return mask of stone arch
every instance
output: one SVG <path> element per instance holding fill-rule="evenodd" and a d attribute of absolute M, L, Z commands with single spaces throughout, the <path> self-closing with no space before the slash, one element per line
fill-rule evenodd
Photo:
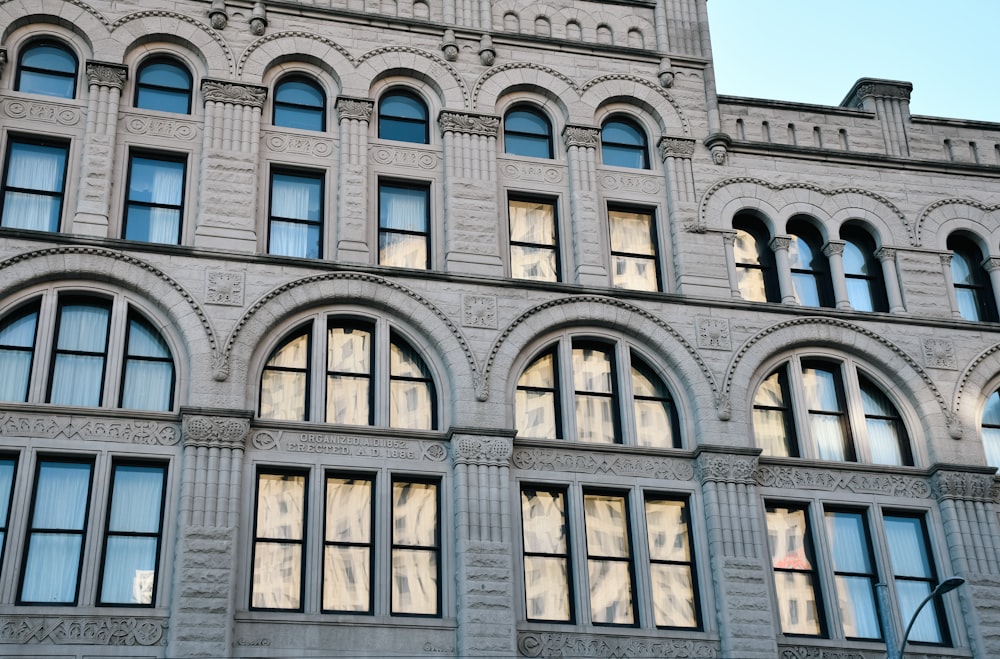
<path fill-rule="evenodd" d="M 988 242 L 987 254 L 1000 254 L 1000 204 L 987 205 L 972 199 L 945 198 L 931 204 L 922 211 L 914 223 L 914 246 L 924 246 L 945 249 L 946 241 L 949 234 L 958 229 L 967 229 L 977 234 Z M 925 235 L 929 237 L 929 244 L 924 245 Z"/>
<path fill-rule="evenodd" d="M 120 57 L 120 47 L 110 39 L 110 22 L 104 15 L 88 4 L 77 0 L 12 0 L 0 4 L 0 35 L 4 44 L 8 44 L 12 32 L 24 26 L 42 27 L 45 23 L 58 25 L 70 31 L 86 44 L 89 53 L 81 58 L 80 67 L 84 67 L 83 60 L 89 58 L 116 61 L 115 57 Z M 68 11 L 68 6 L 74 7 L 76 11 Z"/>
<path fill-rule="evenodd" d="M 239 79 L 260 85 L 266 72 L 276 64 L 286 61 L 307 61 L 315 64 L 331 75 L 343 89 L 342 77 L 349 71 L 353 71 L 355 66 L 355 58 L 342 46 L 330 39 L 314 33 L 299 31 L 282 31 L 268 34 L 252 42 L 241 55 L 237 63 L 236 74 Z"/>
<path fill-rule="evenodd" d="M 494 107 L 490 108 L 487 112 L 499 115 L 504 115 L 514 107 L 520 105 L 524 105 L 536 107 L 549 116 L 553 129 L 553 140 L 558 140 L 560 128 L 567 122 L 570 110 L 564 100 L 545 87 L 532 83 L 519 85 L 503 90 Z"/>
<path fill-rule="evenodd" d="M 967 364 L 957 380 L 952 402 L 954 412 L 962 427 L 979 428 L 981 419 L 976 417 L 977 406 L 971 403 L 977 399 L 984 400 L 997 388 L 997 379 L 1000 374 L 1000 343 L 987 347 Z M 955 349 L 950 346 L 945 346 L 945 349 Z"/>
<path fill-rule="evenodd" d="M 357 79 L 358 89 L 344 92 L 352 95 L 367 96 L 372 85 L 380 79 L 389 75 L 401 75 L 416 78 L 430 85 L 439 96 L 441 107 L 450 108 L 470 108 L 470 93 L 462 77 L 455 68 L 441 57 L 420 49 L 408 46 L 387 46 L 372 50 L 358 58 Z"/>
<path fill-rule="evenodd" d="M 124 42 L 131 44 L 142 44 L 158 38 L 168 41 L 179 42 L 189 46 L 193 52 L 202 58 L 208 76 L 228 79 L 233 77 L 235 70 L 235 57 L 228 44 L 222 35 L 205 23 L 192 17 L 173 12 L 149 10 L 129 14 L 115 21 L 112 25 L 114 36 Z"/>
<path fill-rule="evenodd" d="M 511 63 L 492 67 L 482 74 L 472 90 L 472 106 L 476 111 L 489 113 L 495 110 L 499 98 L 513 90 L 528 87 L 535 89 L 545 89 L 545 95 L 550 98 L 571 99 L 578 97 L 579 89 L 572 79 L 554 69 L 539 64 L 527 63 Z M 579 116 L 566 116 L 567 123 L 590 121 L 590 117 Z M 567 115 L 578 104 L 560 99 L 560 105 L 566 108 Z"/>
<path fill-rule="evenodd" d="M 691 130 L 689 120 L 678 102 L 661 86 L 653 80 L 629 74 L 607 74 L 592 79 L 582 86 L 581 91 L 584 105 L 595 110 L 610 102 L 618 101 L 641 107 L 654 117 L 664 134 L 690 134 Z M 671 108 L 673 112 L 662 112 L 665 107 Z M 651 136 L 654 146 L 658 136 Z"/>
<path fill-rule="evenodd" d="M 793 214 L 804 213 L 819 219 L 845 218 L 862 215 L 866 217 L 897 218 L 909 237 L 909 226 L 903 213 L 887 199 L 877 194 L 858 188 L 840 188 L 829 190 L 813 184 L 805 183 L 773 184 L 765 180 L 749 177 L 736 177 L 719 181 L 706 191 L 700 203 L 696 231 L 725 228 L 720 221 L 736 199 L 745 204 L 745 200 L 755 199 L 778 212 L 771 218 L 777 231 L 784 232 L 784 224 Z M 904 237 L 899 230 L 882 237 L 883 244 L 902 244 Z M 885 221 L 884 225 L 888 230 L 892 225 Z"/>
<path fill-rule="evenodd" d="M 875 331 L 838 319 L 818 317 L 805 317 L 780 322 L 765 328 L 745 341 L 733 356 L 724 379 L 718 412 L 720 418 L 746 424 L 752 424 L 749 412 L 750 387 L 762 364 L 772 357 L 796 348 L 817 347 L 856 356 L 868 362 L 886 378 L 892 377 L 902 399 L 909 401 L 916 415 L 922 420 L 924 436 L 929 439 L 939 435 L 945 429 L 954 438 L 961 438 L 961 428 L 949 409 L 945 399 L 928 373 L 904 350 Z M 943 427 L 935 423 L 935 412 L 940 413 L 944 421 Z"/>
<path fill-rule="evenodd" d="M 522 3 L 517 0 L 498 0 L 493 2 L 491 7 L 492 19 L 492 24 L 498 26 L 496 30 L 511 33 L 508 17 L 513 15 L 517 20 L 518 33 L 521 28 L 521 15 Z"/>

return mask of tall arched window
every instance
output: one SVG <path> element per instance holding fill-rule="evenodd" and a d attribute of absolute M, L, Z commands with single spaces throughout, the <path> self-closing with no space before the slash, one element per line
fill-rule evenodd
<path fill-rule="evenodd" d="M 666 386 L 655 370 L 633 351 L 618 341 L 584 337 L 563 337 L 531 362 L 522 373 L 517 384 L 515 399 L 515 423 L 519 437 L 552 439 L 561 438 L 584 442 L 610 444 L 619 443 L 662 448 L 680 447 L 680 429 L 675 406 Z"/>
<path fill-rule="evenodd" d="M 797 302 L 804 306 L 833 306 L 833 295 L 828 262 L 822 250 L 823 240 L 818 230 L 807 221 L 794 219 L 788 222 L 788 232 L 792 239 L 789 250 L 789 264 Z"/>
<path fill-rule="evenodd" d="M 172 58 L 164 57 L 154 57 L 144 62 L 138 69 L 134 104 L 136 108 L 183 114 L 189 114 L 191 110 L 192 84 L 192 77 L 187 68 Z"/>
<path fill-rule="evenodd" d="M 65 45 L 56 41 L 45 40 L 32 42 L 21 51 L 18 63 L 15 91 L 65 98 L 75 98 L 78 63 L 76 55 Z"/>
<path fill-rule="evenodd" d="M 551 125 L 547 117 L 542 112 L 530 107 L 520 106 L 507 113 L 504 122 L 504 146 L 506 154 L 542 158 L 553 158 Z"/>
<path fill-rule="evenodd" d="M 429 143 L 428 123 L 428 110 L 426 104 L 416 94 L 406 91 L 391 91 L 383 96 L 379 102 L 378 123 L 378 137 L 384 139 L 423 144 Z"/>
<path fill-rule="evenodd" d="M 319 315 L 291 333 L 274 349 L 266 362 L 261 376 L 259 414 L 263 418 L 359 425 L 371 425 L 430 430 L 437 427 L 437 396 L 431 373 L 421 356 L 384 321 L 337 315 Z"/>
<path fill-rule="evenodd" d="M 744 300 L 763 302 L 780 302 L 780 295 L 773 253 L 770 247 L 770 235 L 768 230 L 760 220 L 748 214 L 741 214 L 734 219 L 733 224 L 736 234 L 733 246 L 739 289 Z"/>
<path fill-rule="evenodd" d="M 282 79 L 275 87 L 273 110 L 273 125 L 282 127 L 319 131 L 325 130 L 326 107 L 326 96 L 322 88 L 314 81 L 302 75 L 292 75 Z"/>
<path fill-rule="evenodd" d="M 754 435 L 765 455 L 799 457 L 826 460 L 894 465 L 912 465 L 913 461 L 906 431 L 901 416 L 887 395 L 868 377 L 859 371 L 852 362 L 796 355 L 770 373 L 759 385 L 753 401 Z"/>
<path fill-rule="evenodd" d="M 947 248 L 952 251 L 951 268 L 954 289 L 959 312 L 964 320 L 996 322 L 998 318 L 994 292 L 988 275 L 982 267 L 983 253 L 974 241 L 963 235 L 953 235 L 948 238 Z"/>
<path fill-rule="evenodd" d="M 605 165 L 645 169 L 649 168 L 647 141 L 645 132 L 633 121 L 625 118 L 612 118 L 604 123 L 601 133 L 602 161 Z"/>
<path fill-rule="evenodd" d="M 987 464 L 1000 467 L 1000 391 L 994 391 L 988 399 L 982 415 L 982 432 L 983 446 Z"/>
<path fill-rule="evenodd" d="M 881 265 L 875 257 L 876 243 L 868 233 L 857 227 L 845 227 L 841 232 L 841 237 L 844 241 L 843 262 L 848 297 L 853 309 L 861 311 L 888 311 L 888 306 Z"/>

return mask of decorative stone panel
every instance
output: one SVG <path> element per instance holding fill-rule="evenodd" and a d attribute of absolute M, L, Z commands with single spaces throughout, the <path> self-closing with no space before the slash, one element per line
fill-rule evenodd
<path fill-rule="evenodd" d="M 625 477 L 636 477 L 688 481 L 694 477 L 694 469 L 688 460 L 637 455 L 606 454 L 567 450 L 563 451 L 544 448 L 517 448 L 514 452 L 512 462 L 514 467 L 518 469 L 589 474 L 609 473 Z"/>
<path fill-rule="evenodd" d="M 205 102 L 212 102 L 262 108 L 267 95 L 267 88 L 243 83 L 234 83 L 220 80 L 203 79 L 201 87 Z"/>
<path fill-rule="evenodd" d="M 86 74 L 90 85 L 94 85 L 117 88 L 118 90 L 122 89 L 128 76 L 128 71 L 127 67 L 117 64 L 92 61 L 88 61 L 86 65 Z"/>
<path fill-rule="evenodd" d="M 8 615 L 0 617 L 0 644 L 59 644 L 99 645 L 110 646 L 157 646 L 165 644 L 166 619 L 146 617 L 92 616 L 76 616 Z"/>
<path fill-rule="evenodd" d="M 954 344 L 951 340 L 943 339 L 925 338 L 922 343 L 926 367 L 942 369 L 955 370 L 957 367 Z"/>
<path fill-rule="evenodd" d="M 463 326 L 490 329 L 497 329 L 497 301 L 495 296 L 481 295 L 463 295 L 462 301 L 463 305 Z"/>
<path fill-rule="evenodd" d="M 124 125 L 126 131 L 133 134 L 149 137 L 166 138 L 192 142 L 198 135 L 198 126 L 195 122 L 137 115 L 126 115 Z"/>
<path fill-rule="evenodd" d="M 861 472 L 841 472 L 828 469 L 770 465 L 760 465 L 754 475 L 755 482 L 762 487 L 829 491 L 844 490 L 861 494 L 872 494 L 925 499 L 931 497 L 931 488 L 926 478 L 887 473 Z"/>
<path fill-rule="evenodd" d="M 519 654 L 525 657 L 580 657 L 611 658 L 634 657 L 703 659 L 712 659 L 719 656 L 719 646 L 716 642 L 686 639 L 628 637 L 616 637 L 603 634 L 599 635 L 540 632 L 519 632 L 517 642 Z"/>
<path fill-rule="evenodd" d="M 25 101 L 17 99 L 8 99 L 3 104 L 3 112 L 9 117 L 15 119 L 27 119 L 47 123 L 59 124 L 65 126 L 75 126 L 81 122 L 81 113 L 79 109 L 56 104 L 32 101 Z"/>
<path fill-rule="evenodd" d="M 405 439 L 394 437 L 371 437 L 321 432 L 289 431 L 266 429 L 259 429 L 252 432 L 249 438 L 249 444 L 255 449 L 262 451 L 278 450 L 287 452 L 350 457 L 396 459 L 441 462 L 447 458 L 446 445 L 442 442 L 434 441 Z"/>
<path fill-rule="evenodd" d="M 100 418 L 50 414 L 0 413 L 0 437 L 21 437 L 62 438 L 70 440 L 101 441 L 154 445 L 176 445 L 180 440 L 180 433 L 177 424 L 137 419 Z"/>
<path fill-rule="evenodd" d="M 185 446 L 242 449 L 250 428 L 248 419 L 236 417 L 226 417 L 191 415 L 184 418 Z"/>
<path fill-rule="evenodd" d="M 206 303 L 235 306 L 243 306 L 245 272 L 230 272 L 218 270 L 207 270 L 206 275 L 206 284 L 205 297 Z"/>
<path fill-rule="evenodd" d="M 466 113 L 448 112 L 442 112 L 439 118 L 439 123 L 442 133 L 453 132 L 492 137 L 496 137 L 499 129 L 500 120 L 497 116 Z"/>
<path fill-rule="evenodd" d="M 729 322 L 727 319 L 698 316 L 696 319 L 696 323 L 698 334 L 698 347 L 704 349 L 727 350 L 731 350 L 731 343 Z"/>

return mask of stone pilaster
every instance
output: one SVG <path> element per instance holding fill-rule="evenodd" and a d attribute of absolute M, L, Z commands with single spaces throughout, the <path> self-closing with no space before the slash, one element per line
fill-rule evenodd
<path fill-rule="evenodd" d="M 204 102 L 204 128 L 200 170 L 198 178 L 200 204 L 195 235 L 195 245 L 252 253 L 257 251 L 257 206 L 260 178 L 258 171 L 261 113 L 267 91 L 265 87 L 208 79 L 204 79 L 201 85 Z"/>
<path fill-rule="evenodd" d="M 497 116 L 446 111 L 441 113 L 438 120 L 443 139 L 445 172 L 444 179 L 444 234 L 447 271 L 503 276 L 503 262 L 498 253 L 500 220 L 495 209 L 503 208 L 497 199 L 497 174 L 496 165 L 497 139 L 500 121 Z"/>
<path fill-rule="evenodd" d="M 372 100 L 341 97 L 337 101 L 336 107 L 340 128 L 340 147 L 336 237 L 336 259 L 345 262 L 368 263 L 371 257 L 371 249 L 368 243 L 368 142 L 369 126 L 375 105 Z"/>
<path fill-rule="evenodd" d="M 239 523 L 242 465 L 251 412 L 207 412 L 183 410 L 183 465 L 170 617 L 166 656 L 221 657 L 230 655 L 238 571 L 236 558 L 239 541 Z"/>
<path fill-rule="evenodd" d="M 127 78 L 127 68 L 121 65 L 94 61 L 87 61 L 86 74 L 89 86 L 89 97 L 86 127 L 82 150 L 80 181 L 77 193 L 76 211 L 72 232 L 108 238 L 110 195 L 113 176 L 118 115 L 121 91 Z"/>
<path fill-rule="evenodd" d="M 511 537 L 510 464 L 514 437 L 501 431 L 488 435 L 479 430 L 457 429 L 451 437 L 455 474 L 457 588 L 459 641 L 458 656 L 515 656 L 512 547 Z"/>
<path fill-rule="evenodd" d="M 570 175 L 570 199 L 571 215 L 574 220 L 574 230 L 572 234 L 575 269 L 572 282 L 586 285 L 605 286 L 609 284 L 608 272 L 601 256 L 606 252 L 607 232 L 602 221 L 598 201 L 596 167 L 600 132 L 597 128 L 567 125 L 563 133 Z"/>
<path fill-rule="evenodd" d="M 841 105 L 875 113 L 881 127 L 887 154 L 891 156 L 910 157 L 908 129 L 910 122 L 909 102 L 912 85 L 907 82 L 863 78 L 857 81 Z"/>
<path fill-rule="evenodd" d="M 769 659 L 778 655 L 772 627 L 777 612 L 772 611 L 770 592 L 771 571 L 767 559 L 761 522 L 760 499 L 754 479 L 759 451 L 754 449 L 738 449 L 731 447 L 701 446 L 696 456 L 696 474 L 703 492 L 716 604 L 723 657 L 731 659 Z"/>

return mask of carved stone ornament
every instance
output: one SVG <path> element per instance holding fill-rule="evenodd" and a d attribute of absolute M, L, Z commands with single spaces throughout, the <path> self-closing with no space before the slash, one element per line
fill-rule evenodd
<path fill-rule="evenodd" d="M 213 28 L 219 30 L 223 29 L 227 26 L 228 20 L 228 14 L 225 5 L 225 0 L 213 0 L 209 12 L 210 22 Z"/>
<path fill-rule="evenodd" d="M 651 478 L 684 481 L 690 481 L 694 475 L 694 469 L 688 460 L 636 455 L 611 454 L 569 450 L 559 450 L 536 448 L 519 448 L 514 451 L 512 462 L 517 469 L 553 472 L 567 472 L 587 474 L 610 473 L 621 476 Z"/>
<path fill-rule="evenodd" d="M 946 369 L 953 370 L 957 369 L 957 363 L 954 344 L 951 340 L 943 339 L 925 338 L 923 341 L 923 346 L 925 365 L 932 368 Z"/>
<path fill-rule="evenodd" d="M 156 618 L 103 616 L 81 616 L 8 615 L 0 617 L 0 644 L 46 644 L 63 645 L 67 644 L 121 646 L 156 646 L 165 644 L 166 619 Z"/>
<path fill-rule="evenodd" d="M 729 135 L 722 133 L 716 133 L 709 136 L 704 140 L 704 144 L 709 148 L 714 163 L 721 166 L 727 164 L 728 151 L 732 141 Z"/>
<path fill-rule="evenodd" d="M 442 112 L 439 117 L 439 123 L 442 133 L 453 132 L 485 136 L 490 137 L 496 137 L 499 129 L 500 120 L 497 116 L 450 112 Z"/>
<path fill-rule="evenodd" d="M 735 483 L 754 484 L 754 476 L 758 460 L 756 456 L 738 455 L 727 455 L 712 453 L 703 453 L 696 459 L 696 471 L 698 479 L 701 483 L 712 482 Z"/>
<path fill-rule="evenodd" d="M 875 494 L 922 499 L 930 498 L 931 489 L 926 479 L 922 478 L 889 473 L 855 472 L 837 471 L 826 469 L 769 465 L 760 465 L 755 474 L 755 481 L 761 487 L 789 489 L 801 489 L 827 491 L 844 490 L 861 494 Z"/>
<path fill-rule="evenodd" d="M 454 29 L 446 29 L 444 35 L 441 48 L 446 61 L 453 62 L 457 60 L 459 52 L 455 37 Z"/>
<path fill-rule="evenodd" d="M 267 95 L 267 88 L 259 86 L 208 79 L 204 79 L 201 86 L 205 101 L 234 104 L 262 108 Z"/>
<path fill-rule="evenodd" d="M 854 91 L 853 96 L 859 99 L 863 99 L 866 97 L 873 97 L 895 99 L 909 101 L 912 90 L 912 85 L 908 83 L 872 82 L 863 82 L 858 84 Z"/>
<path fill-rule="evenodd" d="M 981 264 L 984 269 L 988 272 L 992 272 L 1000 270 L 1000 257 L 988 257 Z"/>
<path fill-rule="evenodd" d="M 950 252 L 945 253 L 939 253 L 940 262 L 943 268 L 950 268 L 951 263 L 953 254 Z"/>
<path fill-rule="evenodd" d="M 681 158 L 691 158 L 695 150 L 695 140 L 691 139 L 675 137 L 669 137 L 663 136 L 659 142 L 659 147 L 662 161 L 670 157 Z"/>
<path fill-rule="evenodd" d="M 91 61 L 86 63 L 86 72 L 88 79 L 89 85 L 101 86 L 122 89 L 127 78 L 128 71 L 127 67 L 121 65 Z"/>
<path fill-rule="evenodd" d="M 731 350 L 731 343 L 729 321 L 723 318 L 716 318 L 700 316 L 696 318 L 696 323 L 698 334 L 698 347 L 704 349 L 727 350 Z"/>
<path fill-rule="evenodd" d="M 666 57 L 661 59 L 657 76 L 661 86 L 665 88 L 670 88 L 674 85 L 675 75 L 670 58 Z"/>
<path fill-rule="evenodd" d="M 881 262 L 891 261 L 895 261 L 896 257 L 896 249 L 892 248 L 885 247 L 881 247 L 875 251 L 875 255 L 877 259 Z"/>
<path fill-rule="evenodd" d="M 790 647 L 780 646 L 779 659 L 876 659 L 885 657 L 885 652 L 880 652 L 867 653 L 855 650 L 847 650 L 821 647 L 799 646 Z M 916 657 L 911 652 L 907 652 L 907 656 Z"/>
<path fill-rule="evenodd" d="M 462 299 L 463 307 L 463 326 L 490 329 L 497 329 L 497 300 L 495 296 L 479 295 L 463 295 Z"/>
<path fill-rule="evenodd" d="M 492 66 L 496 58 L 496 54 L 491 37 L 488 35 L 483 35 L 480 41 L 480 48 L 479 53 L 481 64 L 484 66 Z"/>
<path fill-rule="evenodd" d="M 15 119 L 26 119 L 37 122 L 56 123 L 65 126 L 71 126 L 79 124 L 81 120 L 81 114 L 79 109 L 58 104 L 27 101 L 19 99 L 9 99 L 3 102 L 3 113 Z"/>
<path fill-rule="evenodd" d="M 789 250 L 791 243 L 791 236 L 776 236 L 770 241 L 769 246 L 772 250 Z"/>
<path fill-rule="evenodd" d="M 253 7 L 249 23 L 251 33 L 256 36 L 262 36 L 265 32 L 268 22 L 266 15 L 266 11 L 263 3 L 258 0 Z"/>
<path fill-rule="evenodd" d="M 622 657 L 712 659 L 719 656 L 719 644 L 715 642 L 687 639 L 628 637 L 616 637 L 605 634 L 598 635 L 550 632 L 519 632 L 517 640 L 518 650 L 521 656 L 542 658 L 557 657 L 617 658 Z"/>
<path fill-rule="evenodd" d="M 596 149 L 599 143 L 600 133 L 598 129 L 591 127 L 567 125 L 563 132 L 563 136 L 566 147 L 574 147 L 592 148 Z"/>
<path fill-rule="evenodd" d="M 206 303 L 235 306 L 243 306 L 243 299 L 245 272 L 232 272 L 217 270 L 207 270 L 206 275 L 206 282 L 205 299 Z"/>
<path fill-rule="evenodd" d="M 456 439 L 453 443 L 455 454 L 455 462 L 459 464 L 474 464 L 492 466 L 509 466 L 512 450 L 512 439 L 497 437 L 487 438 L 489 437 L 464 436 Z"/>
<path fill-rule="evenodd" d="M 835 255 L 842 256 L 844 251 L 845 245 L 845 241 L 830 241 L 822 247 L 823 254 L 829 258 Z"/>
<path fill-rule="evenodd" d="M 185 446 L 200 446 L 214 448 L 222 448 L 243 449 L 250 429 L 249 419 L 234 417 L 216 417 L 192 415 L 184 417 L 184 440 Z"/>
<path fill-rule="evenodd" d="M 994 502 L 1000 493 L 992 475 L 986 474 L 939 471 L 931 476 L 931 488 L 936 500 L 955 499 L 970 501 Z"/>
<path fill-rule="evenodd" d="M 107 441 L 151 445 L 176 445 L 180 440 L 180 432 L 176 424 L 136 419 L 103 418 L 49 414 L 37 415 L 14 413 L 0 413 L 0 438 L 8 436 L 92 441 Z"/>
<path fill-rule="evenodd" d="M 368 122 L 371 118 L 374 107 L 373 101 L 365 99 L 358 99 L 342 97 L 337 100 L 336 106 L 339 120 L 351 119 Z"/>

